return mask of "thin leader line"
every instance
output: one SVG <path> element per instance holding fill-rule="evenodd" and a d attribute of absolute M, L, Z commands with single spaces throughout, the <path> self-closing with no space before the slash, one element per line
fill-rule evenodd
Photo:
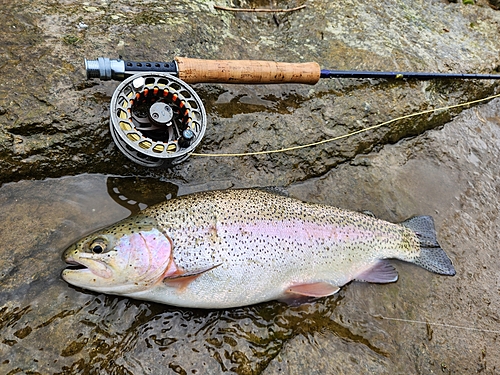
<path fill-rule="evenodd" d="M 386 320 L 397 321 L 409 323 L 422 324 L 434 326 L 438 326 L 450 328 L 460 329 L 473 331 L 489 333 L 500 334 L 500 330 L 493 330 L 476 328 L 472 327 L 453 325 L 442 323 L 438 323 L 422 321 L 405 319 L 399 318 L 386 317 L 381 315 L 371 315 L 375 318 Z"/>
<path fill-rule="evenodd" d="M 324 140 L 303 145 L 296 146 L 273 150 L 238 153 L 191 153 L 192 156 L 211 157 L 236 157 L 261 155 L 286 152 L 315 146 L 336 141 L 342 139 L 343 139 L 381 127 L 392 123 L 401 120 L 425 114 L 457 108 L 490 100 L 495 98 L 500 97 L 500 94 L 487 97 L 464 103 L 437 108 L 414 113 L 399 117 L 365 128 L 349 133 Z"/>

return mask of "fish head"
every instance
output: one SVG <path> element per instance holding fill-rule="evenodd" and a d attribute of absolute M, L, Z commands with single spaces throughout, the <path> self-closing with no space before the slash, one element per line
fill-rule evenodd
<path fill-rule="evenodd" d="M 160 230 L 155 219 L 142 215 L 138 215 L 123 220 L 114 225 L 88 235 L 66 249 L 63 255 L 63 260 L 70 265 L 63 271 L 61 276 L 66 282 L 82 288 L 110 294 L 127 295 L 149 289 L 163 280 L 164 277 L 176 271 L 172 256 L 172 241 Z"/>

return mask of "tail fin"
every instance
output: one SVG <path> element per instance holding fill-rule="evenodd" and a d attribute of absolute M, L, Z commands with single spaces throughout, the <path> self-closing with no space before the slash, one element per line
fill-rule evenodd
<path fill-rule="evenodd" d="M 400 223 L 404 226 L 414 231 L 420 241 L 420 256 L 412 261 L 412 262 L 432 272 L 444 275 L 454 276 L 456 272 L 451 261 L 447 255 L 437 242 L 436 231 L 435 232 L 434 222 L 431 216 L 417 216 Z"/>

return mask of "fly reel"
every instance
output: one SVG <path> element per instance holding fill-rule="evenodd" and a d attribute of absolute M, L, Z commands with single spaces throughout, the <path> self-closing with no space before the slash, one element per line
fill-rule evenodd
<path fill-rule="evenodd" d="M 362 78 L 427 80 L 432 79 L 500 79 L 500 74 L 480 74 L 401 72 L 353 71 L 322 70 L 317 62 L 295 64 L 270 61 L 246 60 L 208 60 L 177 57 L 172 62 L 139 62 L 110 59 L 101 57 L 96 60 L 85 60 L 87 79 L 116 80 L 120 81 L 127 77 L 114 92 L 111 103 L 111 134 L 119 149 L 131 160 L 141 165 L 151 167 L 174 165 L 184 161 L 200 142 L 205 132 L 207 122 L 205 109 L 199 97 L 187 83 L 275 84 L 290 83 L 315 84 L 322 78 Z"/>
<path fill-rule="evenodd" d="M 183 81 L 169 74 L 157 72 L 146 72 L 133 75 L 124 80 L 117 88 L 112 96 L 110 110 L 110 126 L 111 134 L 118 148 L 130 159 L 136 163 L 149 167 L 172 166 L 184 161 L 200 142 L 205 132 L 207 123 L 206 112 L 201 100 L 194 90 Z"/>

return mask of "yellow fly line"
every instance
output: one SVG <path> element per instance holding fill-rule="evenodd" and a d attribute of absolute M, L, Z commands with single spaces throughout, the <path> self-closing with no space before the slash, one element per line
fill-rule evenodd
<path fill-rule="evenodd" d="M 401 120 L 422 115 L 466 106 L 482 102 L 491 100 L 500 96 L 500 93 L 492 96 L 463 103 L 432 109 L 410 114 L 392 119 L 384 122 L 349 133 L 324 140 L 303 145 L 296 146 L 279 149 L 262 151 L 237 153 L 191 153 L 192 156 L 211 157 L 237 157 L 269 154 L 286 152 L 315 146 L 336 141 L 342 139 L 343 139 L 381 127 L 392 123 Z"/>

